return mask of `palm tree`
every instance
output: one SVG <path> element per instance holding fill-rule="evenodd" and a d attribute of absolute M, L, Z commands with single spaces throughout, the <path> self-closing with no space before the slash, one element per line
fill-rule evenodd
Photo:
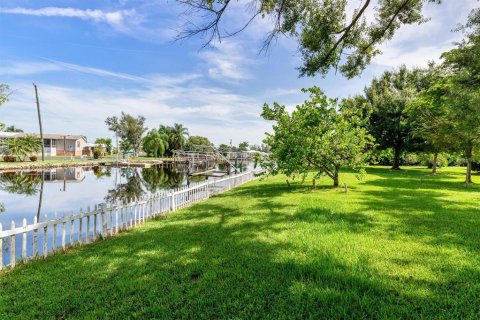
<path fill-rule="evenodd" d="M 39 152 L 42 146 L 42 140 L 32 135 L 27 135 L 27 136 L 5 140 L 0 145 L 4 147 L 3 150 L 4 154 L 7 155 L 17 157 L 22 161 L 26 157 Z"/>
<path fill-rule="evenodd" d="M 158 157 L 163 155 L 168 148 L 168 135 L 160 130 L 153 129 L 147 134 L 143 140 L 143 150 L 146 151 L 149 156 L 153 155 L 154 157 Z"/>
<path fill-rule="evenodd" d="M 172 149 L 177 150 L 182 149 L 183 146 L 185 146 L 188 140 L 188 129 L 181 124 L 175 123 L 173 127 L 171 127 L 169 138 L 170 145 Z"/>

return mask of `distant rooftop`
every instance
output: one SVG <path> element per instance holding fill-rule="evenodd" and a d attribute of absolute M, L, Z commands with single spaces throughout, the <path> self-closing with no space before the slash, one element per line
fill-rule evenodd
<path fill-rule="evenodd" d="M 68 140 L 76 140 L 83 139 L 86 141 L 85 137 L 81 135 L 75 135 L 55 134 L 43 134 L 43 138 L 46 139 L 60 139 L 58 140 L 64 139 L 64 137 Z M 31 135 L 40 138 L 40 134 L 36 133 L 27 133 L 7 132 L 0 132 L 0 138 L 14 138 L 23 137 Z"/>

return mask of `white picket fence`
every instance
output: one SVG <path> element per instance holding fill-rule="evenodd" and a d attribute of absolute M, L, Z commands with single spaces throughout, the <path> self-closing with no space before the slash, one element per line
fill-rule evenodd
<path fill-rule="evenodd" d="M 92 209 L 82 210 L 77 214 L 66 215 L 64 212 L 60 217 L 55 212 L 53 220 L 49 220 L 46 214 L 44 221 L 38 221 L 36 216 L 32 224 L 28 224 L 24 218 L 22 226 L 16 226 L 13 220 L 9 230 L 4 230 L 0 222 L 0 271 L 6 267 L 14 268 L 18 261 L 25 262 L 35 258 L 44 257 L 69 247 L 81 245 L 112 236 L 123 230 L 132 228 L 143 223 L 147 220 L 185 207 L 250 181 L 254 179 L 255 175 L 253 171 L 246 172 L 220 179 L 193 184 L 174 189 L 162 191 L 126 204 L 119 204 L 110 206 L 104 205 L 97 205 Z"/>

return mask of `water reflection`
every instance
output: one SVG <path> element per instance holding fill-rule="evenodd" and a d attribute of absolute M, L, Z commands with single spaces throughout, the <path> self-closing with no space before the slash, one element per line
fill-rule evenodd
<path fill-rule="evenodd" d="M 35 195 L 40 191 L 41 187 L 41 179 L 40 175 L 28 173 L 19 174 L 15 172 L 7 172 L 0 175 L 0 189 L 1 189 L 10 194 L 14 194 L 30 196 Z"/>
<path fill-rule="evenodd" d="M 185 173 L 177 168 L 170 168 L 154 167 L 150 167 L 152 168 L 147 168 L 142 171 L 142 176 L 145 186 L 149 192 L 155 193 L 156 192 L 163 189 L 177 188 L 177 187 L 181 186 L 185 178 Z"/>
<path fill-rule="evenodd" d="M 141 169 L 121 169 L 120 176 L 124 182 L 116 183 L 115 187 L 107 191 L 107 195 L 105 197 L 105 202 L 111 204 L 120 203 L 124 204 L 137 199 L 141 198 L 146 193 L 144 189 L 142 184 L 142 180 L 139 171 Z"/>
<path fill-rule="evenodd" d="M 178 188 L 182 185 L 206 179 L 205 175 L 189 177 L 189 173 L 207 170 L 202 168 L 189 169 L 185 167 L 178 167 L 168 168 L 157 166 L 149 168 L 122 168 L 102 166 L 89 168 L 85 167 L 65 168 L 58 168 L 45 170 L 6 172 L 0 173 L 0 224 L 9 224 L 13 219 L 17 223 L 21 223 L 22 218 L 27 218 L 30 224 L 35 215 L 39 221 L 43 220 L 45 214 L 52 215 L 54 211 L 60 212 L 65 211 L 77 211 L 81 208 L 101 203 L 124 203 L 164 189 Z"/>
<path fill-rule="evenodd" d="M 195 175 L 194 173 L 204 172 L 213 169 L 203 167 L 189 168 L 184 166 L 168 167 L 154 166 L 150 168 L 121 168 L 104 166 L 90 167 L 59 168 L 33 171 L 9 172 L 0 173 L 0 222 L 5 226 L 9 225 L 13 219 L 18 225 L 22 223 L 23 218 L 27 218 L 28 223 L 32 223 L 35 216 L 42 222 L 47 214 L 51 219 L 55 211 L 60 214 L 64 211 L 68 213 L 77 212 L 82 208 L 103 203 L 113 204 L 118 203 L 125 203 L 162 190 L 175 188 L 195 182 L 202 181 L 208 178 L 202 174 Z M 236 173 L 247 169 L 248 164 L 239 164 L 234 171 L 227 166 L 217 167 L 214 177 L 223 176 L 217 171 Z"/>

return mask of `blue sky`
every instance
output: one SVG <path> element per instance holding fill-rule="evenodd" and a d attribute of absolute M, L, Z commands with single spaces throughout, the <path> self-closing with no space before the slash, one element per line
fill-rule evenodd
<path fill-rule="evenodd" d="M 445 0 L 442 5 L 428 4 L 424 11 L 431 21 L 419 26 L 408 26 L 401 29 L 394 40 L 382 45 L 383 55 L 377 58 L 360 77 L 348 81 L 340 75 L 331 74 L 326 77 L 299 78 L 296 68 L 301 64 L 294 39 L 281 38 L 266 55 L 258 52 L 270 22 L 261 19 L 256 20 L 243 34 L 201 50 L 202 38 L 196 38 L 174 43 L 173 39 L 185 22 L 184 8 L 175 1 L 91 0 L 23 1 L 1 0 L 0 8 L 0 82 L 8 83 L 13 91 L 10 102 L 0 108 L 0 121 L 9 125 L 13 124 L 29 132 L 38 132 L 38 127 L 32 81 L 39 85 L 44 131 L 50 133 L 85 134 L 91 142 L 97 137 L 112 137 L 104 125 L 104 118 L 124 111 L 136 115 L 145 115 L 149 129 L 162 124 L 184 123 L 193 135 L 204 135 L 216 143 L 228 143 L 232 138 L 234 145 L 244 140 L 259 144 L 270 125 L 259 117 L 263 103 L 277 101 L 292 108 L 306 98 L 300 93 L 299 88 L 316 85 L 324 89 L 330 97 L 344 97 L 358 93 L 376 76 L 403 63 L 412 66 L 425 66 L 429 60 L 438 60 L 440 53 L 454 47 L 453 42 L 462 38 L 461 34 L 450 31 L 464 21 L 470 10 L 479 5 L 478 0 Z M 233 29 L 244 21 L 248 16 L 240 2 L 227 16 L 228 23 L 224 27 Z M 349 1 L 355 6 L 360 1 Z"/>

